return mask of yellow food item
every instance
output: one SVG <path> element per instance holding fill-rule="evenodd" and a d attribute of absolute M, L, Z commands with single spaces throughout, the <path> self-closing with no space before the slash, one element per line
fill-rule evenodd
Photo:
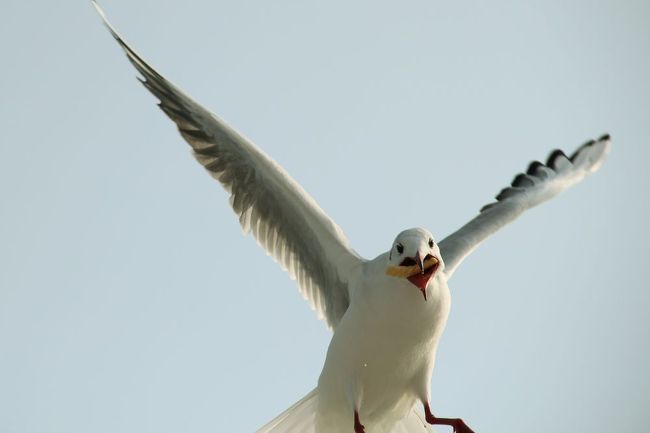
<path fill-rule="evenodd" d="M 407 278 L 422 272 L 417 264 L 410 266 L 390 266 L 386 269 L 385 273 L 391 276 Z M 435 265 L 439 262 L 435 257 L 431 257 L 424 261 L 424 270 L 428 269 Z"/>

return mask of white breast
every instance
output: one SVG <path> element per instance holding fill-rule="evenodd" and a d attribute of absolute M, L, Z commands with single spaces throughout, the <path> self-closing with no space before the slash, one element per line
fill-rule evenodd
<path fill-rule="evenodd" d="M 384 275 L 384 261 L 380 257 L 367 265 L 353 289 L 350 307 L 337 327 L 329 347 L 325 364 L 319 380 L 319 412 L 331 428 L 336 419 L 342 424 L 339 428 L 349 428 L 356 406 L 367 431 L 383 431 L 395 421 L 402 418 L 418 401 L 418 394 L 428 391 L 438 340 L 445 326 L 450 306 L 450 295 L 442 272 L 432 279 L 427 289 L 428 295 L 426 302 L 419 290 L 405 279 Z"/>

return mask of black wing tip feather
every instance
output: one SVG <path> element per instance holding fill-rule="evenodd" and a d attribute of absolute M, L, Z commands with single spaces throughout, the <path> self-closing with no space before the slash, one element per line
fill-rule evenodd
<path fill-rule="evenodd" d="M 577 149 L 573 153 L 570 157 L 570 161 L 574 162 L 578 155 L 585 149 L 593 146 L 597 141 L 595 140 L 589 140 L 582 145 Z"/>
<path fill-rule="evenodd" d="M 545 165 L 536 160 L 530 163 L 526 171 L 526 174 L 533 175 L 536 173 L 539 168 L 544 166 Z"/>
<path fill-rule="evenodd" d="M 511 183 L 512 188 L 513 187 L 521 187 L 526 188 L 524 187 L 534 186 L 535 183 L 532 176 L 528 173 L 518 173 L 520 174 L 516 175 Z"/>
<path fill-rule="evenodd" d="M 517 174 L 513 179 L 510 186 L 503 189 L 495 196 L 496 202 L 489 203 L 480 209 L 480 213 L 488 210 L 505 200 L 522 192 L 529 187 L 534 186 L 536 180 L 544 180 L 545 176 L 544 169 L 556 172 L 557 168 L 558 160 L 563 158 L 573 163 L 579 154 L 586 149 L 603 142 L 611 140 L 610 134 L 605 133 L 596 140 L 589 140 L 583 144 L 569 157 L 560 149 L 553 150 L 548 157 L 545 164 L 536 160 L 531 162 L 525 172 Z"/>
<path fill-rule="evenodd" d="M 569 159 L 565 153 L 560 149 L 556 149 L 551 152 L 551 153 L 547 159 L 546 164 L 547 167 L 555 169 L 557 166 L 558 159 L 562 158 L 567 159 Z"/>

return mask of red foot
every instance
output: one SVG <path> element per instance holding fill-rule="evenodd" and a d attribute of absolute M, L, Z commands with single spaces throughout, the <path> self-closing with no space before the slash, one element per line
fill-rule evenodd
<path fill-rule="evenodd" d="M 354 416 L 354 427 L 355 433 L 365 433 L 365 431 L 364 427 L 361 423 L 359 419 L 359 415 L 357 411 L 355 409 Z"/>
<path fill-rule="evenodd" d="M 425 414 L 425 418 L 428 423 L 432 425 L 448 425 L 453 427 L 454 433 L 474 433 L 474 431 L 466 425 L 462 419 L 456 418 L 457 419 L 449 418 L 438 418 L 434 416 L 431 412 L 428 402 L 424 404 Z"/>

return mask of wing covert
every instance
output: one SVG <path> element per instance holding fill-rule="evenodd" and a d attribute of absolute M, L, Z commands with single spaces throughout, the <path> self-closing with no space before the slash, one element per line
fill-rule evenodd
<path fill-rule="evenodd" d="M 468 255 L 485 239 L 505 225 L 513 221 L 525 211 L 554 197 L 600 168 L 611 146 L 610 135 L 604 135 L 596 141 L 592 140 L 584 144 L 568 157 L 560 150 L 553 151 L 548 158 L 546 164 L 536 161 L 531 162 L 526 172 L 518 174 L 513 180 L 510 186 L 503 189 L 496 197 L 496 201 L 483 207 L 477 216 L 458 230 L 441 241 L 439 245 L 445 265 L 445 273 L 450 277 L 461 262 Z"/>
<path fill-rule="evenodd" d="M 254 144 L 242 136 L 167 80 L 151 67 L 133 50 L 128 46 L 107 20 L 103 12 L 93 0 L 94 5 L 112 35 L 125 52 L 129 60 L 142 76 L 141 83 L 160 101 L 159 106 L 176 124 L 181 135 L 190 145 L 197 160 L 230 194 L 230 203 L 245 233 L 251 232 L 258 242 L 298 283 L 301 292 L 321 318 L 325 318 L 329 327 L 335 327 L 349 305 L 348 280 L 363 261 L 351 248 L 343 232 L 288 173 Z"/>

